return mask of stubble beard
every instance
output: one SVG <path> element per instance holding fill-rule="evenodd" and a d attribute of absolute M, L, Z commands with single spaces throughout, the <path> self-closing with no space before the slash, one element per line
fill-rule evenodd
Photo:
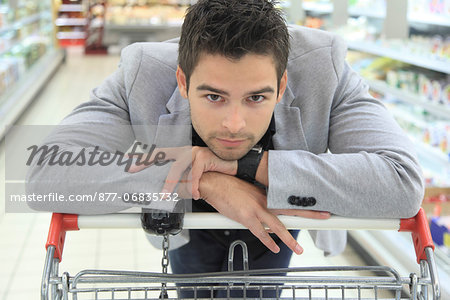
<path fill-rule="evenodd" d="M 213 141 L 217 138 L 214 136 L 208 138 L 205 142 L 210 150 L 217 156 L 222 159 L 226 161 L 232 161 L 237 160 L 245 156 L 251 149 L 254 145 L 254 138 L 248 139 L 251 141 L 250 142 L 246 148 L 240 149 L 231 149 L 233 148 L 225 149 L 220 149 L 224 147 L 219 147 L 215 145 Z"/>

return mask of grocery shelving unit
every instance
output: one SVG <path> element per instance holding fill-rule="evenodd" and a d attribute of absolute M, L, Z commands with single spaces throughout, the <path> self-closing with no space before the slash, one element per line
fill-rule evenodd
<path fill-rule="evenodd" d="M 86 28 L 85 54 L 107 54 L 107 48 L 104 44 L 104 36 L 105 14 L 107 2 L 106 0 L 86 0 L 86 17 L 87 21 Z"/>
<path fill-rule="evenodd" d="M 0 140 L 6 134 L 8 127 L 15 122 L 20 115 L 46 83 L 64 59 L 65 53 L 54 45 L 54 32 L 52 8 L 52 4 L 50 0 L 45 1 L 30 0 L 19 3 L 10 0 L 7 5 L 0 5 L 0 61 Z"/>
<path fill-rule="evenodd" d="M 11 126 L 45 85 L 63 61 L 65 58 L 65 52 L 56 49 L 52 49 L 35 64 L 11 89 L 1 97 L 0 108 L 0 139 L 2 139 L 8 130 L 8 126 Z"/>
<path fill-rule="evenodd" d="M 86 38 L 85 28 L 87 24 L 88 20 L 85 18 L 84 13 L 85 10 L 82 4 L 82 0 L 69 1 L 67 0 L 61 0 L 62 3 L 56 6 L 55 9 L 57 13 L 57 17 L 54 23 L 57 29 L 56 37 L 60 46 L 64 47 L 78 45 L 83 46 Z"/>
<path fill-rule="evenodd" d="M 430 102 L 426 99 L 424 99 L 418 95 L 401 89 L 390 86 L 385 81 L 369 79 L 366 80 L 372 90 L 382 94 L 389 94 L 399 99 L 412 105 L 419 106 L 431 113 L 437 116 L 444 118 L 448 118 L 450 115 L 450 106 L 447 106 L 435 103 Z"/>
<path fill-rule="evenodd" d="M 415 66 L 427 73 L 440 74 L 444 81 L 450 76 L 450 60 L 436 55 L 425 55 L 411 54 L 407 49 L 407 45 L 402 45 L 400 40 L 408 38 L 409 26 L 419 24 L 421 30 L 426 29 L 435 30 L 438 25 L 440 34 L 450 33 L 450 15 L 428 15 L 422 11 L 407 11 L 408 0 L 385 1 L 385 10 L 361 10 L 355 7 L 349 7 L 349 1 L 334 0 L 313 2 L 304 0 L 301 7 L 309 14 L 330 19 L 335 26 L 341 26 L 346 24 L 347 20 L 337 20 L 332 16 L 338 11 L 346 11 L 348 17 L 364 17 L 376 24 L 382 23 L 381 34 L 386 38 L 385 42 L 346 39 L 350 50 L 373 55 L 379 57 L 387 57 L 411 66 Z M 412 270 L 416 264 L 413 257 L 409 257 L 404 253 L 414 253 L 409 248 L 413 245 L 408 237 L 399 239 L 397 234 L 387 232 L 369 231 L 350 232 L 350 239 L 362 247 L 371 260 L 383 265 L 389 265 L 398 270 Z M 450 124 L 450 103 L 436 103 L 414 93 L 391 85 L 384 81 L 371 78 L 365 78 L 371 90 L 379 94 L 385 95 L 416 108 L 421 108 L 430 115 Z M 450 172 L 450 157 L 440 150 L 412 137 L 419 159 L 422 163 L 434 165 L 436 169 L 432 171 Z M 441 283 L 450 282 L 450 257 L 436 249 L 437 262 Z M 426 121 L 417 120 L 403 111 L 393 111 L 394 117 L 405 119 L 410 118 L 409 122 L 414 122 L 417 127 L 426 126 Z M 450 286 L 442 284 L 442 299 L 450 299 Z M 390 38 L 397 39 L 390 44 Z M 398 5 L 394 10 L 392 5 Z"/>
<path fill-rule="evenodd" d="M 319 3 L 313 2 L 304 2 L 303 1 L 302 6 L 305 11 L 312 12 L 318 14 L 331 14 L 333 11 L 333 4 L 330 2 L 323 2 Z"/>
<path fill-rule="evenodd" d="M 450 74 L 450 61 L 440 60 L 412 54 L 406 51 L 393 49 L 386 47 L 381 46 L 373 42 L 354 41 L 348 40 L 347 44 L 350 49 L 371 54 L 379 56 L 388 57 L 397 60 L 426 69 L 444 73 L 446 74 Z"/>
<path fill-rule="evenodd" d="M 407 45 L 402 44 L 401 40 L 407 38 L 408 29 L 411 23 L 417 23 L 426 24 L 433 28 L 436 26 L 446 27 L 439 32 L 450 32 L 450 15 L 439 15 L 431 16 L 423 12 L 419 13 L 408 8 L 408 0 L 388 1 L 373 0 L 371 5 L 362 8 L 357 5 L 352 6 L 348 4 L 355 1 L 338 0 L 320 1 L 310 1 L 304 0 L 301 6 L 306 12 L 311 12 L 317 15 L 329 15 L 334 14 L 338 11 L 346 10 L 349 16 L 362 16 L 372 19 L 380 19 L 386 23 L 382 26 L 381 35 L 386 35 L 386 32 L 391 32 L 395 31 L 397 35 L 392 39 L 386 38 L 378 42 L 362 40 L 357 40 L 346 38 L 349 49 L 360 52 L 371 54 L 380 57 L 387 57 L 399 61 L 403 63 L 421 68 L 426 72 L 440 72 L 442 79 L 450 75 L 450 60 L 434 55 L 413 54 L 407 49 Z M 450 122 L 450 105 L 444 104 L 433 103 L 411 92 L 390 86 L 386 82 L 378 80 L 367 79 L 368 84 L 372 90 L 378 93 L 393 96 L 399 100 L 410 104 L 414 106 L 421 107 L 429 113 Z M 445 163 L 450 165 L 450 157 Z M 406 28 L 397 28 L 402 26 Z M 364 3 L 369 4 L 366 0 Z M 401 22 L 405 20 L 408 22 Z"/>
<path fill-rule="evenodd" d="M 181 0 L 167 1 L 142 1 L 140 5 L 136 5 L 133 1 L 125 0 L 120 1 L 115 1 L 113 5 L 108 5 L 106 12 L 106 18 L 104 28 L 104 38 L 103 42 L 105 46 L 118 45 L 122 47 L 134 42 L 151 41 L 160 41 L 176 37 L 180 34 L 183 16 L 186 8 L 196 1 L 185 1 Z"/>

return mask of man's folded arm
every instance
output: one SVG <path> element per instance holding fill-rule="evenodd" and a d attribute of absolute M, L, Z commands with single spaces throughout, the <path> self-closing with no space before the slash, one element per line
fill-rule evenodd
<path fill-rule="evenodd" d="M 108 213 L 136 206 L 140 207 L 144 205 L 125 201 L 121 197 L 127 193 L 155 193 L 160 192 L 170 164 L 158 167 L 151 167 L 133 174 L 127 172 L 127 164 L 131 161 L 127 154 L 137 137 L 135 132 L 152 131 L 151 126 L 131 126 L 128 103 L 133 94 L 133 84 L 138 74 L 140 65 L 141 51 L 139 47 L 133 46 L 125 49 L 122 54 L 122 61 L 117 71 L 91 92 L 90 101 L 80 105 L 58 125 L 54 129 L 41 146 L 47 146 L 47 155 L 43 155 L 43 151 L 37 152 L 27 176 L 27 193 L 44 194 L 52 192 L 62 194 L 67 197 L 71 195 L 96 195 L 96 202 L 29 202 L 30 207 L 37 210 L 53 211 L 68 213 L 81 213 L 85 214 Z M 174 206 L 168 202 L 150 203 L 144 202 L 146 207 L 152 207 L 170 210 Z M 106 193 L 110 196 L 108 201 L 100 201 L 99 196 L 105 197 Z M 73 163 L 69 166 L 65 165 L 70 159 Z"/>
<path fill-rule="evenodd" d="M 306 151 L 269 151 L 268 158 L 268 208 L 284 208 L 307 209 L 326 211 L 342 216 L 357 217 L 387 217 L 399 218 L 410 217 L 416 214 L 422 201 L 424 188 L 421 170 L 414 152 L 414 146 L 397 124 L 382 103 L 369 95 L 368 86 L 361 81 L 361 78 L 345 63 L 336 67 L 339 83 L 337 87 L 329 121 L 328 153 L 313 153 Z"/>

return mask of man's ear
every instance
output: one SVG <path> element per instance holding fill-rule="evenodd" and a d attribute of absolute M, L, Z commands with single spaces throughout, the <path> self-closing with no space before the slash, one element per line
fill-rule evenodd
<path fill-rule="evenodd" d="M 281 100 L 286 89 L 287 85 L 287 71 L 285 70 L 280 80 L 279 91 L 277 99 L 277 103 L 279 103 Z"/>
<path fill-rule="evenodd" d="M 188 97 L 187 88 L 187 84 L 186 77 L 182 69 L 181 69 L 179 65 L 177 68 L 176 75 L 178 87 L 180 92 L 181 96 L 187 99 Z"/>

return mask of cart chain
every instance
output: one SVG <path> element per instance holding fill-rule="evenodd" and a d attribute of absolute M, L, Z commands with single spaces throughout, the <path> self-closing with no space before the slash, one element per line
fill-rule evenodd
<path fill-rule="evenodd" d="M 162 245 L 163 255 L 161 263 L 162 267 L 162 272 L 163 274 L 167 274 L 167 270 L 169 263 L 169 258 L 168 254 L 169 248 L 169 236 L 167 233 L 163 235 L 163 240 Z"/>
<path fill-rule="evenodd" d="M 169 234 L 165 233 L 163 236 L 162 246 L 163 254 L 161 262 L 162 268 L 162 273 L 167 275 L 167 271 L 169 263 L 169 258 L 168 254 L 169 248 Z M 161 292 L 159 298 L 160 299 L 168 299 L 168 296 L 165 282 L 161 283 Z"/>

